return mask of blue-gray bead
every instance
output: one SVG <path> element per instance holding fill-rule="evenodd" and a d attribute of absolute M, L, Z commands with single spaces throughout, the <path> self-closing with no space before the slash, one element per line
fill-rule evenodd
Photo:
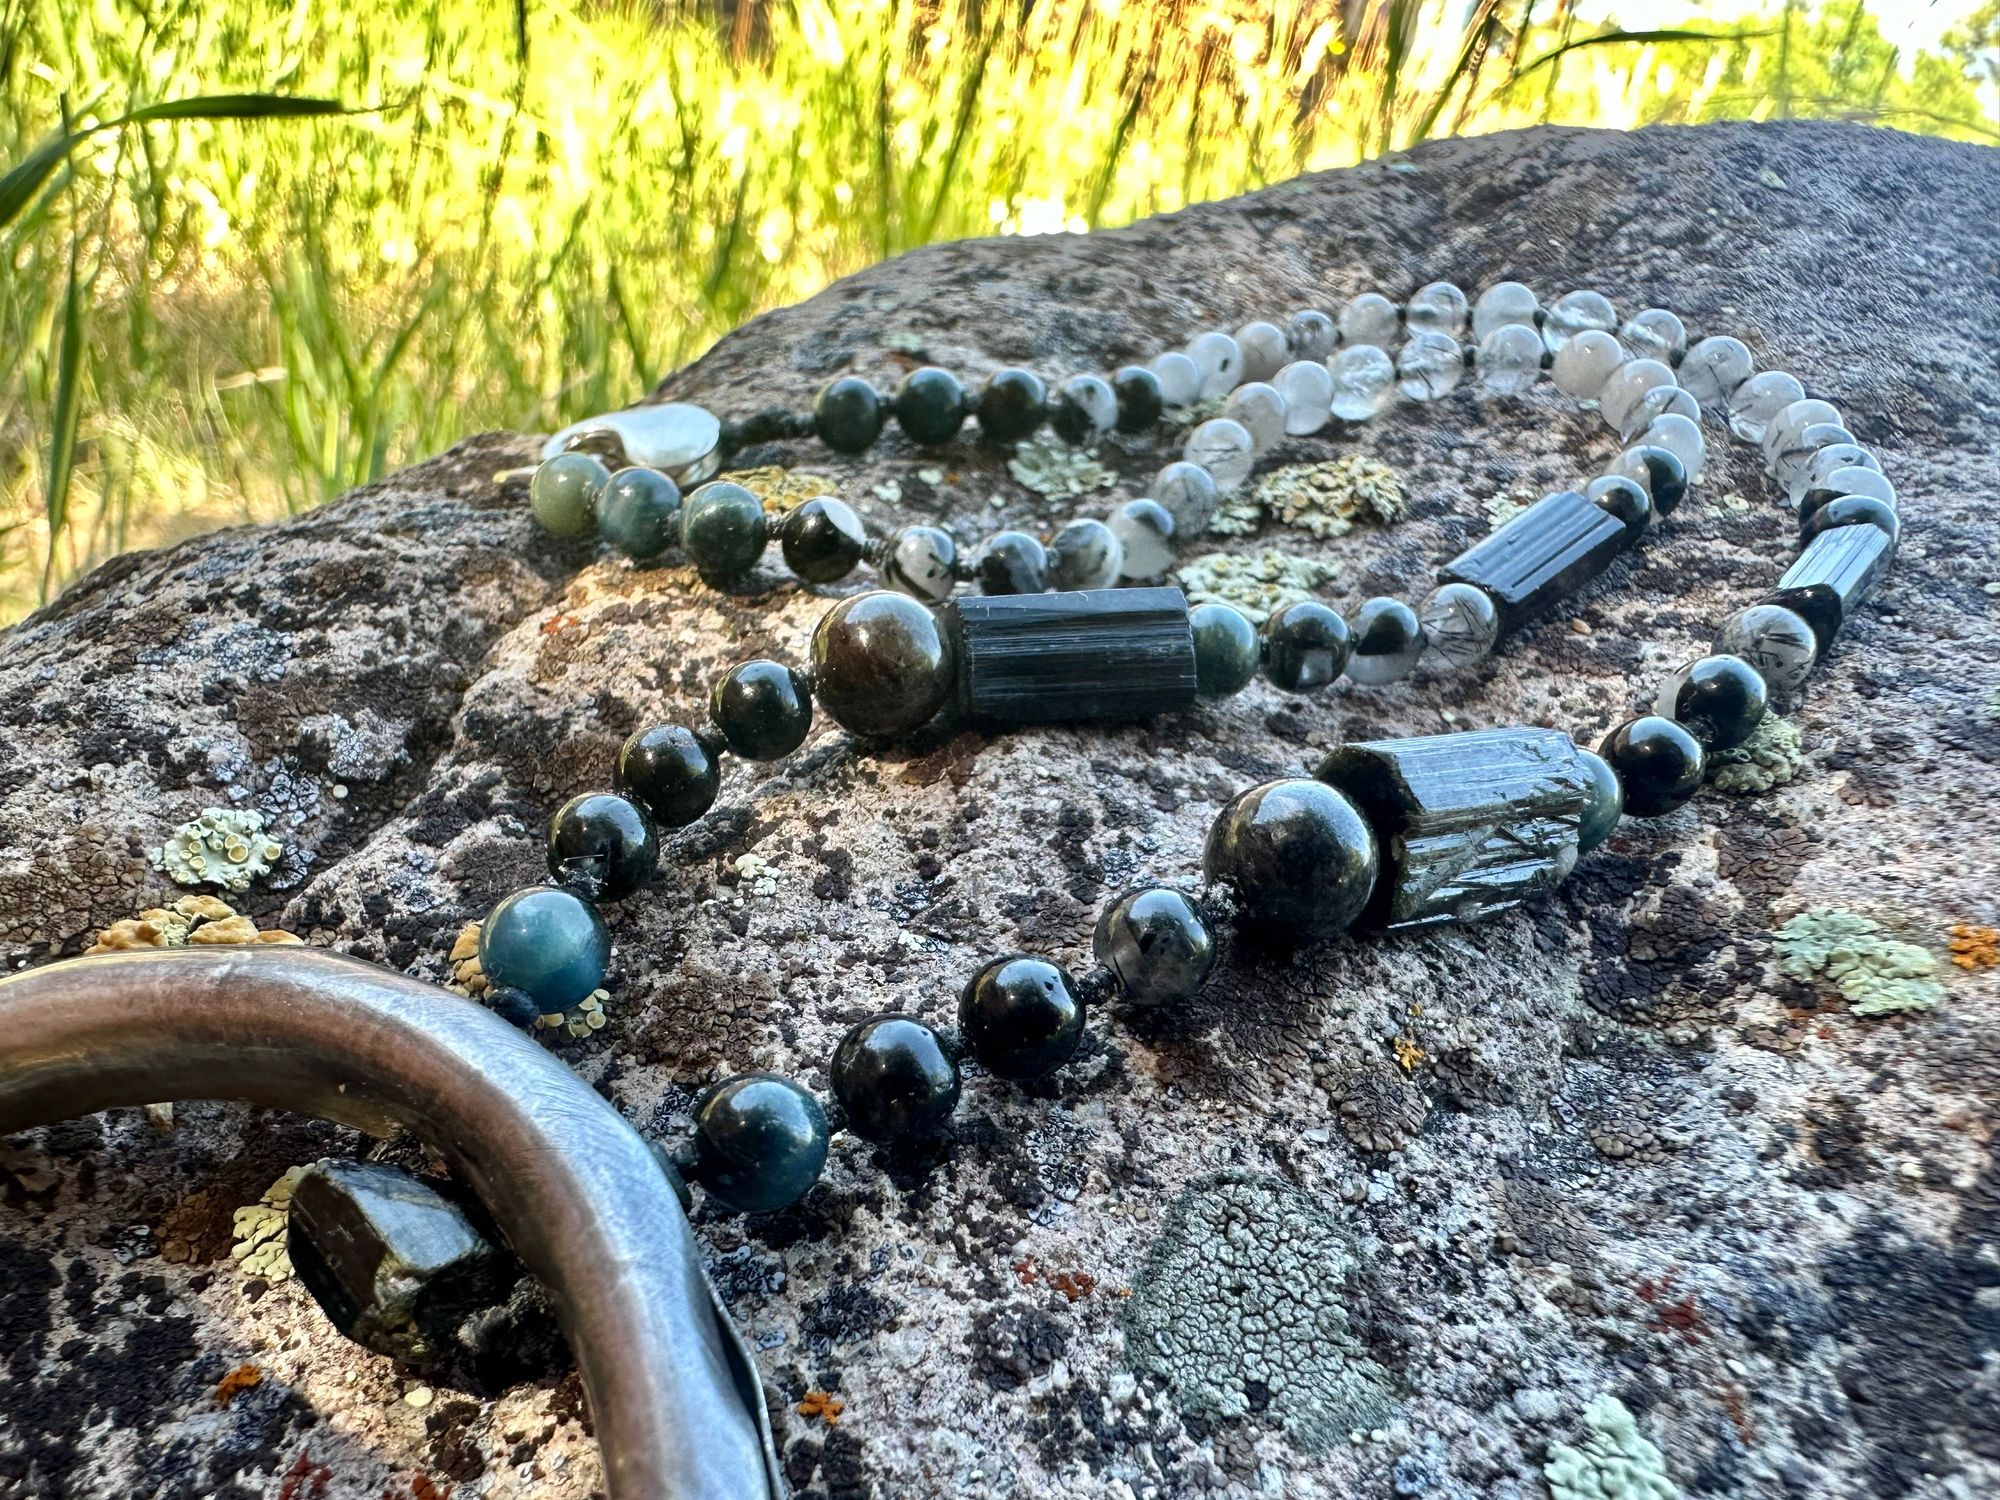
<path fill-rule="evenodd" d="M 478 943 L 481 970 L 490 982 L 511 986 L 527 993 L 545 1014 L 561 1011 L 587 998 L 603 981 L 610 953 L 610 936 L 594 906 L 574 893 L 551 886 L 534 886 L 515 892 L 496 905 L 482 924 Z"/>
<path fill-rule="evenodd" d="M 742 1213 L 772 1212 L 797 1202 L 817 1182 L 828 1152 L 829 1129 L 819 1102 L 802 1086 L 776 1073 L 760 1072 L 735 1076 L 708 1089 L 696 1106 L 689 1177 L 729 1208 Z"/>
<path fill-rule="evenodd" d="M 1161 1004 L 1185 999 L 1199 990 L 1214 968 L 1218 950 L 1205 920 L 1189 898 L 1177 890 L 1156 887 L 1132 891 L 1120 897 L 1103 911 L 1094 932 L 1093 951 L 1097 962 L 1110 972 L 1127 998 L 1143 1004 Z"/>
<path fill-rule="evenodd" d="M 682 544 L 688 559 L 707 581 L 727 585 L 741 579 L 759 561 L 768 539 L 767 520 L 759 497 L 744 487 L 724 480 L 701 485 L 688 496 L 682 514 Z"/>
<path fill-rule="evenodd" d="M 1346 667 L 1352 648 L 1351 632 L 1345 620 L 1328 606 L 1308 599 L 1281 607 L 1266 620 L 1263 633 L 1263 671 L 1273 684 L 1289 692 L 1303 692 L 1325 687 L 1335 681 Z"/>
<path fill-rule="evenodd" d="M 1615 829 L 1623 810 L 1622 790 L 1616 773 L 1608 761 L 1594 752 L 1579 748 L 1578 756 L 1590 777 L 1589 797 L 1585 805 L 1577 835 L 1577 851 L 1580 857 L 1601 846 Z"/>
<path fill-rule="evenodd" d="M 1198 691 L 1202 696 L 1218 697 L 1232 695 L 1247 687 L 1257 674 L 1260 661 L 1260 643 L 1256 628 L 1240 610 L 1216 600 L 1194 607 L 1189 616 L 1193 637 Z"/>
<path fill-rule="evenodd" d="M 649 468 L 629 467 L 611 475 L 597 502 L 597 526 L 602 537 L 627 557 L 640 562 L 652 560 L 678 540 L 682 497 L 678 486 L 664 474 Z"/>
<path fill-rule="evenodd" d="M 588 453 L 564 452 L 545 460 L 536 470 L 530 485 L 530 506 L 537 522 L 549 533 L 566 539 L 589 535 L 596 523 L 595 512 L 597 500 L 611 476 L 603 463 Z"/>
<path fill-rule="evenodd" d="M 1380 871 L 1376 835 L 1355 805 L 1343 793 L 1319 781 L 1300 778 L 1275 781 L 1248 789 L 1224 807 L 1207 834 L 1202 864 L 1209 879 L 1232 890 L 1245 924 L 1305 941 L 1329 938 L 1347 929 L 1366 907 Z"/>

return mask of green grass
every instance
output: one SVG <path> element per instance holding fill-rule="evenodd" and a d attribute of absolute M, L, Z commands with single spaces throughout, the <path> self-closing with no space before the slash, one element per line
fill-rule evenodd
<path fill-rule="evenodd" d="M 1630 126 L 1661 120 L 1833 113 L 1992 140 L 1995 128 L 1959 56 L 1898 60 L 1860 4 L 1780 9 L 1709 41 L 1663 33 L 1610 42 L 1556 0 L 1452 3 L 1376 0 L 1347 36 L 1331 0 L 1124 3 L 1107 0 L 795 0 L 781 4 L 614 0 L 582 5 L 250 0 L 0 0 L 0 164 L 19 164 L 67 129 L 81 138 L 0 186 L 0 348 L 0 620 L 11 619 L 113 552 L 309 506 L 484 427 L 539 429 L 632 399 L 744 318 L 888 255 L 943 237 L 1103 226 L 1406 146 L 1423 137 L 1553 120 Z M 357 113 L 272 120 L 227 95 L 336 101 Z"/>

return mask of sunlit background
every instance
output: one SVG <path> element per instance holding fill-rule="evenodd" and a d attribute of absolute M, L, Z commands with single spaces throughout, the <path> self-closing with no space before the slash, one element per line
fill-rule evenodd
<path fill-rule="evenodd" d="M 1831 116 L 2000 143 L 2000 0 L 1713 4 L 1476 0 L 1123 0 L 523 1 L 520 8 L 464 0 L 166 0 L 0 0 L 0 168 L 21 162 L 53 134 L 162 101 L 237 91 L 338 100 L 358 112 L 329 117 L 159 122 L 91 134 L 0 229 L 7 256 L 0 316 L 0 623 L 17 617 L 106 555 L 304 508 L 486 427 L 538 430 L 630 400 L 745 318 L 888 255 L 941 237 L 1087 230 L 1409 146 L 1422 138 L 1552 122 L 1628 128 L 1662 121 Z"/>

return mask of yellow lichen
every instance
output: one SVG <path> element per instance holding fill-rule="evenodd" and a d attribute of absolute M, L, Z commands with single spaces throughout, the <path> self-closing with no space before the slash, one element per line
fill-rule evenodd
<path fill-rule="evenodd" d="M 1250 496 L 1271 518 L 1321 537 L 1340 537 L 1360 521 L 1386 525 L 1402 517 L 1406 500 L 1395 470 L 1378 460 L 1356 454 L 1325 462 L 1289 466 L 1269 472 L 1257 485 Z"/>
<path fill-rule="evenodd" d="M 815 1390 L 808 1392 L 795 1408 L 799 1415 L 808 1419 L 817 1418 L 829 1426 L 837 1425 L 844 1410 L 844 1402 L 839 1398 L 825 1391 Z"/>
<path fill-rule="evenodd" d="M 171 907 L 146 910 L 136 918 L 123 919 L 100 931 L 96 942 L 84 952 L 89 955 L 152 947 L 168 948 L 204 944 L 289 944 L 303 941 L 294 934 L 278 929 L 259 931 L 252 919 L 235 913 L 231 907 L 213 896 L 191 895 L 178 898 Z"/>
<path fill-rule="evenodd" d="M 231 1219 L 235 1240 L 230 1255 L 246 1274 L 261 1276 L 273 1283 L 286 1281 L 294 1274 L 285 1243 L 290 1199 L 305 1166 L 289 1169 L 268 1188 L 257 1203 L 236 1209 Z"/>
<path fill-rule="evenodd" d="M 1393 1047 L 1397 1060 L 1406 1072 L 1413 1071 L 1415 1067 L 1427 1058 L 1427 1052 L 1414 1041 L 1407 1037 L 1398 1035 L 1394 1040 Z"/>
<path fill-rule="evenodd" d="M 773 465 L 734 471 L 727 477 L 755 493 L 770 513 L 786 513 L 808 499 L 837 494 L 837 487 L 833 480 L 824 475 L 788 469 Z"/>

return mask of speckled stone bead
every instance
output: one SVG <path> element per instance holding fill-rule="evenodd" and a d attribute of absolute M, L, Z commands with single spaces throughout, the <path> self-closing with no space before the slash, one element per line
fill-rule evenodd
<path fill-rule="evenodd" d="M 1705 765 L 1702 747 L 1690 731 L 1670 719 L 1652 714 L 1623 723 L 1607 734 L 1597 751 L 1614 770 L 1623 793 L 1625 815 L 1650 817 L 1668 814 L 1686 803 L 1702 785 Z"/>
<path fill-rule="evenodd" d="M 1617 775 L 1608 761 L 1594 752 L 1579 748 L 1576 755 L 1590 777 L 1590 791 L 1580 821 L 1577 838 L 1577 854 L 1585 855 L 1600 847 L 1615 829 L 1623 811 L 1623 793 Z"/>
<path fill-rule="evenodd" d="M 1254 459 L 1254 443 L 1248 431 L 1239 423 L 1226 418 L 1216 418 L 1201 423 L 1190 433 L 1183 450 L 1184 459 L 1205 469 L 1222 493 L 1233 492 L 1247 481 L 1252 471 Z"/>
<path fill-rule="evenodd" d="M 567 801 L 550 820 L 545 857 L 553 881 L 591 901 L 618 901 L 634 892 L 651 879 L 657 862 L 658 841 L 651 821 L 636 803 L 622 795 L 601 792 L 582 794 Z"/>
<path fill-rule="evenodd" d="M 952 660 L 946 639 L 930 609 L 907 595 L 879 590 L 839 601 L 823 616 L 812 640 L 812 684 L 820 706 L 835 722 L 859 736 L 879 738 L 906 733 L 929 721 L 943 707 L 952 684 Z"/>
<path fill-rule="evenodd" d="M 1248 686 L 1256 678 L 1261 658 L 1261 645 L 1256 626 L 1240 611 L 1220 601 L 1209 601 L 1192 608 L 1189 616 L 1194 644 L 1198 693 L 1210 697 L 1230 696 Z"/>
<path fill-rule="evenodd" d="M 1345 668 L 1352 649 L 1351 634 L 1345 620 L 1328 606 L 1309 599 L 1282 606 L 1268 617 L 1263 629 L 1262 668 L 1266 679 L 1285 691 L 1304 692 L 1322 688 L 1336 680 Z"/>
<path fill-rule="evenodd" d="M 1128 581 L 1143 582 L 1161 577 L 1172 567 L 1175 554 L 1175 525 L 1172 515 L 1158 502 L 1149 498 L 1139 498 L 1122 503 L 1109 516 L 1107 523 L 1122 552 L 1120 577 Z"/>
<path fill-rule="evenodd" d="M 1404 323 L 1411 332 L 1424 331 L 1440 334 L 1456 342 L 1464 335 L 1470 316 L 1470 305 L 1465 293 L 1452 282 L 1434 281 L 1420 288 L 1407 301 L 1404 312 Z"/>
<path fill-rule="evenodd" d="M 959 1100 L 961 1084 L 957 1063 L 937 1033 L 916 1018 L 885 1014 L 861 1022 L 847 1032 L 835 1050 L 828 1072 L 832 1091 L 845 1116 L 845 1127 L 861 1138 L 879 1144 L 935 1135 L 946 1123 Z"/>
<path fill-rule="evenodd" d="M 1398 392 L 1408 399 L 1421 402 L 1440 399 L 1458 387 L 1464 377 L 1466 368 L 1463 350 L 1456 340 L 1443 334 L 1427 330 L 1413 330 L 1398 352 L 1396 362 Z"/>
<path fill-rule="evenodd" d="M 923 445 L 946 444 L 957 435 L 968 413 L 967 395 L 962 384 L 950 371 L 927 365 L 913 371 L 903 380 L 894 397 L 893 408 L 898 424 L 913 441 Z"/>
<path fill-rule="evenodd" d="M 880 395 L 870 383 L 858 377 L 846 376 L 834 380 L 823 388 L 816 399 L 814 415 L 815 429 L 821 441 L 837 452 L 853 454 L 865 451 L 880 435 L 887 416 L 886 406 Z"/>
<path fill-rule="evenodd" d="M 617 757 L 614 786 L 641 804 L 659 826 L 680 827 L 697 820 L 714 802 L 720 783 L 719 748 L 701 733 L 679 725 L 657 725 L 636 732 L 625 741 Z"/>
<path fill-rule="evenodd" d="M 1327 314 L 1315 309 L 1305 309 L 1294 313 L 1288 323 L 1287 336 L 1291 354 L 1294 360 L 1323 362 L 1339 342 L 1337 326 Z"/>
<path fill-rule="evenodd" d="M 1427 594 L 1418 611 L 1426 645 L 1426 654 L 1434 666 L 1446 670 L 1462 670 L 1475 666 L 1492 654 L 1500 635 L 1500 617 L 1497 603 L 1483 590 L 1468 583 L 1447 582 Z"/>
<path fill-rule="evenodd" d="M 1265 454 L 1282 442 L 1287 430 L 1287 407 L 1284 399 L 1273 386 L 1262 381 L 1250 381 L 1239 386 L 1226 400 L 1222 415 L 1241 424 L 1251 435 L 1254 455 Z"/>
<path fill-rule="evenodd" d="M 679 538 L 679 522 L 683 499 L 677 485 L 663 473 L 647 468 L 624 468 L 610 476 L 597 502 L 597 525 L 601 536 L 620 552 L 635 561 L 644 562 L 657 557 Z"/>
<path fill-rule="evenodd" d="M 1768 704 L 1768 687 L 1756 669 L 1739 657 L 1724 654 L 1705 656 L 1678 669 L 1663 682 L 1653 706 L 1655 714 L 1684 726 L 1709 752 L 1735 747 L 1747 739 L 1764 717 Z"/>
<path fill-rule="evenodd" d="M 1603 475 L 1589 482 L 1584 491 L 1585 497 L 1599 507 L 1616 516 L 1624 523 L 1628 543 L 1642 536 L 1652 517 L 1653 505 L 1647 490 L 1635 481 L 1622 475 Z"/>
<path fill-rule="evenodd" d="M 821 583 L 834 582 L 848 575 L 867 553 L 867 537 L 858 514 L 845 502 L 830 495 L 806 500 L 785 514 L 777 527 L 784 560 L 793 573 L 806 582 Z"/>
<path fill-rule="evenodd" d="M 1688 350 L 1679 365 L 1679 381 L 1705 409 L 1720 413 L 1726 411 L 1730 397 L 1753 373 L 1755 365 L 1747 346 L 1735 338 L 1723 336 L 1705 338 Z"/>
<path fill-rule="evenodd" d="M 1778 605 L 1756 604 L 1736 612 L 1719 630 L 1714 643 L 1716 653 L 1738 656 L 1755 668 L 1774 694 L 1789 695 L 1803 687 L 1816 663 L 1819 645 L 1810 624 L 1796 612 Z"/>
<path fill-rule="evenodd" d="M 1542 327 L 1545 346 L 1553 353 L 1561 351 L 1573 339 L 1584 332 L 1602 332 L 1608 334 L 1618 326 L 1615 310 L 1608 298 L 1593 290 L 1576 290 L 1563 295 L 1549 308 Z"/>
<path fill-rule="evenodd" d="M 1243 359 L 1239 380 L 1246 382 L 1267 382 L 1290 357 L 1289 344 L 1283 331 L 1267 321 L 1253 321 L 1240 327 L 1234 336 Z"/>
<path fill-rule="evenodd" d="M 1761 444 L 1770 421 L 1786 408 L 1804 398 L 1804 387 L 1797 378 L 1786 372 L 1766 371 L 1751 375 L 1731 393 L 1726 404 L 1728 425 L 1733 435 L 1746 442 Z"/>
<path fill-rule="evenodd" d="M 1834 527 L 1862 524 L 1875 526 L 1887 534 L 1892 544 L 1900 540 L 1900 521 L 1894 506 L 1875 496 L 1850 494 L 1830 501 L 1812 510 L 1801 525 L 1801 543 L 1808 543 L 1823 531 Z"/>
<path fill-rule="evenodd" d="M 1160 382 L 1156 375 L 1145 366 L 1125 365 L 1114 372 L 1110 382 L 1116 403 L 1116 425 L 1119 431 L 1130 433 L 1144 432 L 1160 420 L 1165 404 Z"/>
<path fill-rule="evenodd" d="M 1075 1052 L 1085 1031 L 1085 1008 L 1071 976 L 1057 964 L 1026 955 L 1012 955 L 990 961 L 967 982 L 960 996 L 959 1019 L 965 1044 L 983 1067 L 997 1077 L 1020 1081 L 1042 1077 L 1063 1065 Z"/>
<path fill-rule="evenodd" d="M 1045 419 L 1047 394 L 1044 382 L 1030 371 L 1009 368 L 996 371 L 983 386 L 976 404 L 976 415 L 983 434 L 998 442 L 1016 442 L 1031 435 Z"/>
<path fill-rule="evenodd" d="M 1113 586 L 1120 575 L 1124 559 L 1122 543 L 1109 526 L 1095 519 L 1079 518 L 1066 523 L 1051 539 L 1047 547 L 1054 587 L 1064 590 L 1100 589 Z"/>
<path fill-rule="evenodd" d="M 812 724 L 812 703 L 804 678 L 784 664 L 768 660 L 754 660 L 737 665 L 715 684 L 710 701 L 711 720 L 731 751 L 751 761 L 771 761 L 789 754 L 802 744 Z"/>
<path fill-rule="evenodd" d="M 894 533 L 884 545 L 880 565 L 884 581 L 902 592 L 927 603 L 939 603 L 950 596 L 956 580 L 957 547 L 951 536 L 938 528 L 918 525 L 903 528 Z"/>
<path fill-rule="evenodd" d="M 596 525 L 595 512 L 597 500 L 611 477 L 603 462 L 584 452 L 566 452 L 545 460 L 536 470 L 530 483 L 530 504 L 535 519 L 548 533 L 565 539 L 589 535 Z"/>
<path fill-rule="evenodd" d="M 1686 349 L 1686 331 L 1681 319 L 1667 309 L 1651 308 L 1634 315 L 1620 330 L 1620 339 L 1635 358 L 1656 360 L 1672 364 Z"/>
<path fill-rule="evenodd" d="M 761 1072 L 734 1076 L 707 1090 L 695 1106 L 692 1148 L 684 1174 L 731 1210 L 743 1213 L 765 1213 L 787 1207 L 805 1196 L 819 1178 L 827 1155 L 830 1129 L 818 1101 L 796 1082 L 777 1074 Z"/>
<path fill-rule="evenodd" d="M 759 561 L 767 541 L 767 521 L 760 499 L 743 486 L 725 481 L 714 481 L 699 487 L 689 495 L 682 513 L 681 539 L 684 552 L 706 581 L 727 584 L 742 579 Z"/>
<path fill-rule="evenodd" d="M 533 886 L 513 893 L 495 906 L 482 923 L 477 947 L 481 970 L 489 982 L 511 986 L 529 995 L 544 1015 L 559 1012 L 585 999 L 602 984 L 610 953 L 610 936 L 592 904 L 572 891 L 551 886 Z"/>
<path fill-rule="evenodd" d="M 1385 349 L 1392 348 L 1402 330 L 1401 314 L 1395 303 L 1379 293 L 1363 292 L 1350 299 L 1341 309 L 1337 325 L 1343 346 L 1371 345 Z"/>
<path fill-rule="evenodd" d="M 1185 352 L 1201 374 L 1200 398 L 1213 399 L 1224 395 L 1242 379 L 1243 355 L 1234 338 L 1217 330 L 1198 334 L 1186 347 Z"/>
<path fill-rule="evenodd" d="M 1399 680 L 1414 671 L 1424 646 L 1423 632 L 1417 614 L 1406 602 L 1380 595 L 1363 602 L 1349 622 L 1353 649 L 1345 668 L 1348 679 L 1365 686 L 1375 686 Z"/>
<path fill-rule="evenodd" d="M 1187 999 L 1201 988 L 1213 970 L 1218 954 L 1213 935 L 1193 902 L 1179 891 L 1155 887 L 1127 892 L 1104 909 L 1094 931 L 1093 951 L 1096 961 L 1110 973 L 1125 997 L 1149 1006 Z"/>
<path fill-rule="evenodd" d="M 1163 467 L 1154 478 L 1148 494 L 1163 506 L 1174 519 L 1176 537 L 1187 539 L 1201 535 L 1208 527 L 1220 507 L 1220 491 L 1209 471 L 1197 464 L 1177 459 Z"/>
<path fill-rule="evenodd" d="M 1591 327 L 1565 340 L 1556 353 L 1550 372 L 1553 383 L 1566 394 L 1575 398 L 1587 409 L 1596 405 L 1606 381 L 1625 362 L 1624 348 L 1608 333 Z"/>
<path fill-rule="evenodd" d="M 1118 402 L 1111 386 L 1100 377 L 1093 375 L 1075 375 L 1064 381 L 1049 404 L 1049 423 L 1059 438 L 1072 445 L 1087 446 L 1095 443 L 1112 430 L 1118 419 Z"/>
<path fill-rule="evenodd" d="M 1519 394 L 1531 389 L 1541 375 L 1544 348 L 1538 330 L 1518 323 L 1507 323 L 1490 331 L 1478 343 L 1474 371 L 1479 387 L 1488 394 L 1501 396 Z"/>
<path fill-rule="evenodd" d="M 1610 464 L 1610 472 L 1633 480 L 1646 490 L 1653 503 L 1655 514 L 1660 517 L 1669 516 L 1685 496 L 1688 485 L 1686 469 L 1674 453 L 1658 445 L 1642 444 L 1622 451 Z"/>
<path fill-rule="evenodd" d="M 1524 326 L 1534 329 L 1538 324 L 1539 301 L 1532 289 L 1517 281 L 1502 281 L 1486 289 L 1473 305 L 1471 324 L 1472 338 L 1481 343 L 1496 329 L 1506 326 Z"/>
<path fill-rule="evenodd" d="M 1296 436 L 1309 435 L 1320 430 L 1329 419 L 1333 390 L 1332 378 L 1326 366 L 1317 360 L 1297 360 L 1283 367 L 1272 379 L 1272 386 L 1283 400 L 1285 412 L 1284 430 L 1286 434 Z"/>
<path fill-rule="evenodd" d="M 1333 415 L 1347 421 L 1370 420 L 1388 407 L 1396 392 L 1396 366 L 1385 350 L 1373 345 L 1361 344 L 1344 347 L 1334 355 L 1328 366 L 1335 387 L 1330 409 Z"/>
<path fill-rule="evenodd" d="M 1171 351 L 1155 357 L 1147 366 L 1158 381 L 1164 406 L 1177 409 L 1186 408 L 1201 398 L 1202 372 L 1186 354 L 1179 351 Z"/>
<path fill-rule="evenodd" d="M 1328 938 L 1345 931 L 1368 904 L 1380 866 L 1375 834 L 1352 802 L 1337 790 L 1318 781 L 1301 778 L 1275 781 L 1247 789 L 1224 807 L 1208 831 L 1202 863 L 1208 879 L 1231 890 L 1245 926 L 1284 933 L 1302 942 Z"/>
<path fill-rule="evenodd" d="M 973 576 L 981 592 L 990 595 L 1020 594 L 1041 592 L 1049 587 L 1049 561 L 1046 549 L 1038 539 L 1021 531 L 1007 530 L 990 535 L 981 545 L 973 563 Z"/>

